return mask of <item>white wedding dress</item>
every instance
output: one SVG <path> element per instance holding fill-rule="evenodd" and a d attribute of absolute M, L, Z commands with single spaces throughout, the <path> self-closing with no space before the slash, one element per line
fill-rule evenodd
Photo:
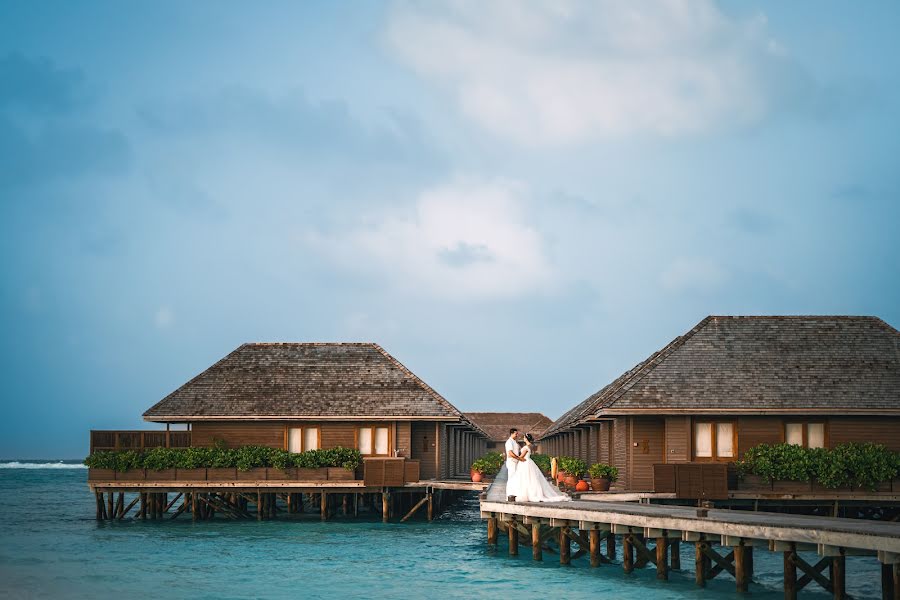
<path fill-rule="evenodd" d="M 508 477 L 506 491 L 506 496 L 515 496 L 516 502 L 558 502 L 572 500 L 569 496 L 560 492 L 549 483 L 535 462 L 530 459 L 530 449 L 527 445 L 522 451 L 521 455 L 525 460 L 519 463 L 514 473 Z"/>

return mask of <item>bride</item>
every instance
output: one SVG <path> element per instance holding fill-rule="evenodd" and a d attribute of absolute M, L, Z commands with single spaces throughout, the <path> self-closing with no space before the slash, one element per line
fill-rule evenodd
<path fill-rule="evenodd" d="M 525 445 L 520 454 L 520 463 L 507 481 L 506 496 L 515 496 L 515 502 L 555 502 L 572 500 L 569 496 L 558 491 L 547 481 L 537 464 L 531 458 L 534 437 L 530 434 L 525 434 Z"/>

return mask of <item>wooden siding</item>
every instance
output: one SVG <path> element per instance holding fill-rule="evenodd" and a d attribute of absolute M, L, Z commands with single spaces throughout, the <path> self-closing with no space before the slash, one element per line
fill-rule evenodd
<path fill-rule="evenodd" d="M 771 417 L 767 416 L 755 417 L 741 417 L 737 419 L 737 447 L 739 457 L 750 448 L 763 443 L 770 444 L 777 444 L 783 442 L 783 427 L 784 419 L 780 417 Z"/>
<path fill-rule="evenodd" d="M 411 458 L 416 459 L 420 461 L 420 477 L 423 479 L 434 479 L 437 475 L 435 467 L 436 453 L 435 424 L 430 422 L 413 422 L 411 425 Z"/>
<path fill-rule="evenodd" d="M 410 456 L 411 446 L 411 424 L 407 421 L 396 421 L 395 446 L 401 456 Z"/>
<path fill-rule="evenodd" d="M 632 417 L 630 421 L 630 436 L 632 443 L 627 447 L 630 453 L 629 460 L 629 490 L 653 490 L 653 464 L 663 462 L 663 452 L 665 441 L 665 421 L 661 418 L 652 418 Z"/>
<path fill-rule="evenodd" d="M 629 488 L 628 449 L 629 442 L 627 422 L 628 418 L 622 417 L 614 420 L 614 431 L 613 438 L 614 442 L 613 457 L 613 463 L 619 470 L 619 474 L 621 485 L 627 489 Z"/>
<path fill-rule="evenodd" d="M 829 446 L 852 442 L 872 442 L 882 444 L 893 451 L 900 452 L 900 418 L 885 416 L 883 417 L 831 417 L 826 426 L 826 434 Z"/>
<path fill-rule="evenodd" d="M 691 460 L 691 417 L 675 416 L 665 418 L 665 453 L 664 462 L 671 463 L 687 462 Z"/>
<path fill-rule="evenodd" d="M 192 444 L 196 447 L 213 447 L 219 440 L 230 448 L 248 445 L 260 445 L 284 448 L 284 423 L 280 422 L 194 422 L 192 426 Z"/>

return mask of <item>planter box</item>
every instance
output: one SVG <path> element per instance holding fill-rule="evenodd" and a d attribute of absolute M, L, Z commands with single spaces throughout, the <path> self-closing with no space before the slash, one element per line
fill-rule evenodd
<path fill-rule="evenodd" d="M 207 469 L 203 468 L 195 468 L 191 469 L 176 469 L 176 480 L 181 481 L 205 481 L 207 476 Z"/>
<path fill-rule="evenodd" d="M 235 481 L 237 477 L 237 472 L 236 468 L 207 468 L 207 481 Z"/>
<path fill-rule="evenodd" d="M 752 492 L 772 492 L 772 484 L 768 479 L 755 475 L 747 475 L 742 479 L 738 479 L 738 490 Z"/>
<path fill-rule="evenodd" d="M 297 469 L 295 468 L 282 469 L 268 468 L 266 477 L 268 480 L 283 481 L 293 481 L 297 479 Z"/>
<path fill-rule="evenodd" d="M 772 484 L 772 490 L 777 493 L 809 493 L 811 490 L 811 483 L 807 481 L 783 480 L 775 480 Z"/>
<path fill-rule="evenodd" d="M 128 469 L 127 471 L 121 472 L 116 473 L 116 481 L 145 481 L 146 473 L 144 469 Z"/>
<path fill-rule="evenodd" d="M 327 480 L 327 469 L 325 468 L 316 469 L 302 468 L 297 468 L 297 481 L 314 481 Z"/>
<path fill-rule="evenodd" d="M 171 469 L 159 470 L 145 469 L 146 476 L 145 477 L 146 481 L 176 481 L 176 469 Z"/>
<path fill-rule="evenodd" d="M 252 468 L 245 471 L 237 470 L 237 480 L 244 481 L 265 481 L 267 477 L 267 468 L 263 467 L 259 467 L 255 468 Z"/>
<path fill-rule="evenodd" d="M 340 467 L 327 467 L 327 479 L 331 480 L 350 481 L 354 480 L 355 474 L 353 470 Z"/>
<path fill-rule="evenodd" d="M 116 477 L 116 472 L 112 469 L 100 469 L 90 468 L 88 474 L 88 481 L 115 481 Z"/>

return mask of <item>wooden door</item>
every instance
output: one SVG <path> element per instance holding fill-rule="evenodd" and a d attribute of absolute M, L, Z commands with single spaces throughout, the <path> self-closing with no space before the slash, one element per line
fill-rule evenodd
<path fill-rule="evenodd" d="M 665 428 L 665 421 L 661 418 L 632 417 L 630 421 L 630 437 L 628 479 L 628 489 L 635 491 L 653 491 L 653 464 L 664 462 Z"/>
<path fill-rule="evenodd" d="M 434 422 L 413 422 L 411 426 L 411 458 L 420 461 L 420 479 L 435 479 L 437 475 L 436 470 L 436 427 Z"/>

